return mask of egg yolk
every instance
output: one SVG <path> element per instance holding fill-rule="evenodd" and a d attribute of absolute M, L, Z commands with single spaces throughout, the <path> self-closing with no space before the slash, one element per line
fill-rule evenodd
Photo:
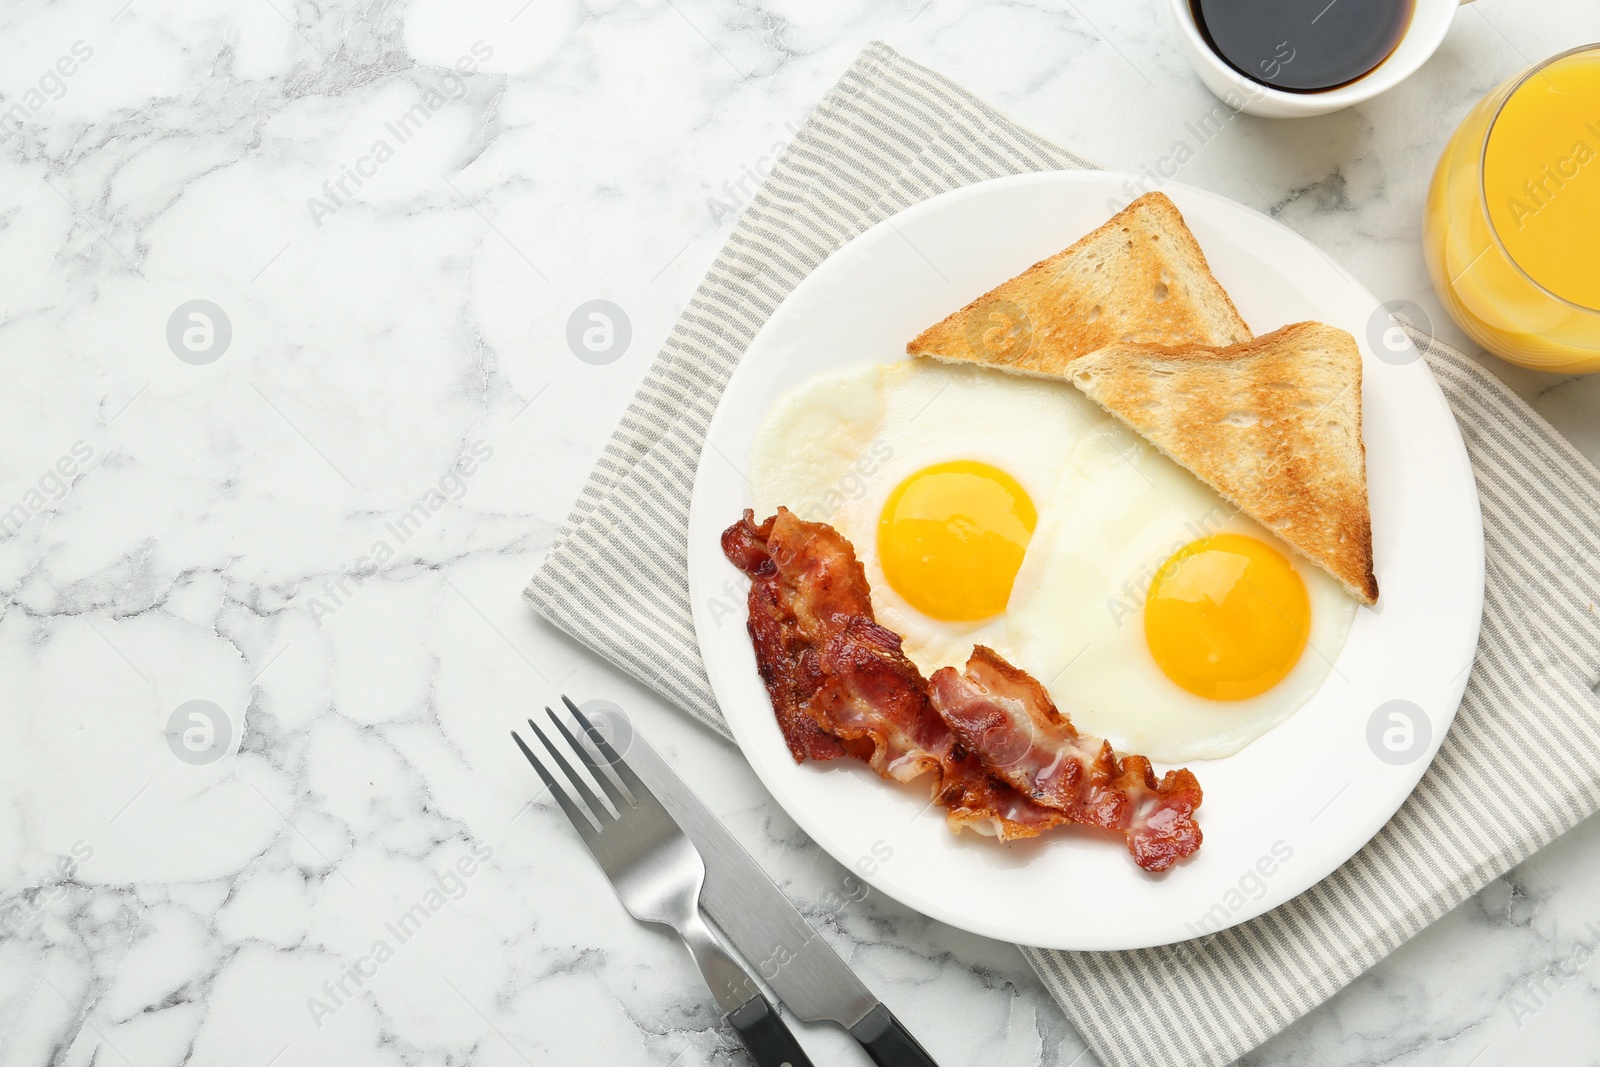
<path fill-rule="evenodd" d="M 1145 635 L 1149 649 L 1161 670 L 1183 689 L 1209 700 L 1237 700 L 1255 696 L 1273 687 L 1292 670 L 1305 649 L 1310 621 L 1309 599 L 1303 580 L 1281 552 L 1257 539 L 1237 534 L 1220 534 L 1190 543 L 1167 560 L 1152 581 L 1145 605 Z"/>
<path fill-rule="evenodd" d="M 977 620 L 1003 612 L 1037 520 L 1036 507 L 1020 484 L 1012 476 L 989 464 L 972 460 L 958 460 L 925 467 L 903 480 L 888 497 L 879 520 L 877 543 L 880 564 L 888 584 L 920 613 L 942 620 Z"/>

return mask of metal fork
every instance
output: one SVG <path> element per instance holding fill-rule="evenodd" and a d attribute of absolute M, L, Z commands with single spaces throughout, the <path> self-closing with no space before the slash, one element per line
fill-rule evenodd
<path fill-rule="evenodd" d="M 625 790 L 619 790 L 590 751 L 549 707 L 544 709 L 568 747 L 586 765 L 610 804 L 609 808 L 591 791 L 563 753 L 531 717 L 527 722 L 577 796 L 576 803 L 515 730 L 511 735 L 551 792 L 610 881 L 624 907 L 638 920 L 671 926 L 685 943 L 712 992 L 727 1024 L 732 1026 L 759 1067 L 812 1067 L 810 1060 L 746 970 L 724 949 L 700 910 L 700 896 L 705 875 L 703 859 L 671 815 L 569 698 L 561 699 Z"/>

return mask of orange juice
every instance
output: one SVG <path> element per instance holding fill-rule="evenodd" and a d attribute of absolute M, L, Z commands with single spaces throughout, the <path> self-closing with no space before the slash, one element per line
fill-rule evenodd
<path fill-rule="evenodd" d="M 1487 349 L 1508 360 L 1535 369 L 1564 373 L 1600 371 L 1600 46 L 1587 46 L 1554 58 L 1500 86 L 1470 112 L 1445 149 L 1430 187 L 1425 224 L 1425 248 L 1435 289 L 1461 327 Z"/>

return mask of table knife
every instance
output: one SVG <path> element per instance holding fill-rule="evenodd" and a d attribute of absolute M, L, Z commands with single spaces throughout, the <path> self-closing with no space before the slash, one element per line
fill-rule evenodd
<path fill-rule="evenodd" d="M 704 910 L 795 1016 L 804 1021 L 831 1021 L 847 1029 L 879 1067 L 938 1067 L 933 1059 L 795 908 L 771 879 L 620 711 L 611 711 L 623 720 L 613 740 L 628 763 L 680 825 L 704 858 L 706 874 L 701 901 Z"/>

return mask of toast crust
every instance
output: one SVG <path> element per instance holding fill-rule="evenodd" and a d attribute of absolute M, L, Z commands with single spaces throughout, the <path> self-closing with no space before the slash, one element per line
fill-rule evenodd
<path fill-rule="evenodd" d="M 1114 344 L 1076 360 L 1066 375 L 1078 388 L 1283 541 L 1340 581 L 1354 598 L 1370 606 L 1376 603 L 1379 588 L 1374 574 L 1364 446 L 1361 429 L 1361 357 L 1355 341 L 1347 332 L 1314 321 L 1289 325 L 1250 342 L 1221 347 Z"/>
<path fill-rule="evenodd" d="M 1160 192 L 1146 194 L 1062 252 L 1036 264 L 922 332 L 907 345 L 907 354 L 952 362 L 975 363 L 1018 374 L 1063 377 L 1067 362 L 1113 343 L 1228 345 L 1247 341 L 1253 336 L 1225 290 L 1212 274 L 1203 253 L 1173 202 Z"/>

